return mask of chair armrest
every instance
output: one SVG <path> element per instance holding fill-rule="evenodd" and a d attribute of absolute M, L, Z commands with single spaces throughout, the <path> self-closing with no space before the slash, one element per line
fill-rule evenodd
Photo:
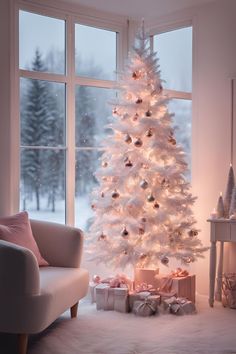
<path fill-rule="evenodd" d="M 32 295 L 38 295 L 40 291 L 39 269 L 36 257 L 31 251 L 25 248 L 12 243 L 6 241 L 0 240 L 0 300 L 1 302 L 5 296 L 5 298 L 18 297 Z"/>
<path fill-rule="evenodd" d="M 32 231 L 38 246 L 42 255 L 49 263 L 49 265 L 59 267 L 68 267 L 77 268 L 80 266 L 83 244 L 83 232 L 79 229 L 72 227 L 60 224 L 49 222 L 34 220 L 30 220 Z"/>

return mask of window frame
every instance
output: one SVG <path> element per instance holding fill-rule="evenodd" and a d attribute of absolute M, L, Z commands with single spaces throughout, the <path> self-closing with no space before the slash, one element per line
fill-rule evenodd
<path fill-rule="evenodd" d="M 116 45 L 117 51 L 117 70 L 121 70 L 123 66 L 125 56 L 127 55 L 127 23 L 125 19 L 116 16 L 112 16 L 108 19 L 103 15 L 95 11 L 92 15 L 87 15 L 86 10 L 79 6 L 73 6 L 68 9 L 68 5 L 61 10 L 56 9 L 53 5 L 46 6 L 35 2 L 29 4 L 22 0 L 16 3 L 14 8 L 12 21 L 16 25 L 13 32 L 14 44 L 13 52 L 15 55 L 14 66 L 14 75 L 17 83 L 13 93 L 15 105 L 15 113 L 14 124 L 15 128 L 13 136 L 14 142 L 12 149 L 14 176 L 12 179 L 12 185 L 16 186 L 14 195 L 13 206 L 14 211 L 19 211 L 20 199 L 19 187 L 20 185 L 20 152 L 21 148 L 20 135 L 20 117 L 19 86 L 20 78 L 36 79 L 54 82 L 62 83 L 66 85 L 66 104 L 65 149 L 66 158 L 65 213 L 65 223 L 69 225 L 74 225 L 75 221 L 75 177 L 76 151 L 89 148 L 76 148 L 75 143 L 75 91 L 77 85 L 106 88 L 114 88 L 116 81 L 95 79 L 76 75 L 75 70 L 75 24 L 78 23 L 82 25 L 113 31 L 117 33 Z M 61 74 L 38 72 L 21 69 L 19 67 L 19 10 L 30 12 L 44 16 L 51 17 L 56 19 L 65 20 L 65 60 L 66 64 L 65 73 Z"/>

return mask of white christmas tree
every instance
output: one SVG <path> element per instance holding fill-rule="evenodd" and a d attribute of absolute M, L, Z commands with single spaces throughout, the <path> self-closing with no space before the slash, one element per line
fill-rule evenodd
<path fill-rule="evenodd" d="M 103 143 L 105 151 L 101 158 L 101 166 L 96 173 L 99 185 L 92 193 L 92 207 L 95 213 L 94 220 L 89 231 L 91 243 L 89 249 L 92 255 L 91 259 L 105 263 L 115 268 L 124 267 L 128 265 L 145 267 L 157 265 L 160 260 L 162 264 L 167 265 L 172 257 L 177 259 L 186 264 L 196 261 L 198 257 L 203 257 L 203 253 L 207 248 L 203 247 L 198 237 L 198 231 L 195 226 L 196 222 L 191 209 L 195 199 L 190 192 L 190 186 L 185 177 L 187 166 L 183 149 L 176 141 L 172 124 L 172 118 L 167 109 L 168 98 L 164 95 L 157 57 L 150 49 L 149 39 L 142 26 L 136 37 L 134 46 L 124 73 L 120 74 L 119 87 L 120 94 L 117 102 L 113 102 L 113 120 L 109 127 L 114 132 Z"/>

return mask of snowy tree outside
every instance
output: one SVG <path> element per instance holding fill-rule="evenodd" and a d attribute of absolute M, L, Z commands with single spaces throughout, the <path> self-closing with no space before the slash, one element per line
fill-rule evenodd
<path fill-rule="evenodd" d="M 66 117 L 65 113 L 66 99 L 66 89 L 64 84 L 22 77 L 20 81 L 21 115 L 21 173 L 20 206 L 21 210 L 26 209 L 32 218 L 65 223 L 65 214 L 66 152 L 65 137 Z M 103 150 L 100 144 L 107 132 L 105 126 L 109 121 L 111 113 L 108 103 L 116 94 L 114 90 L 99 87 L 77 86 L 75 107 L 76 115 L 76 144 L 75 151 L 76 157 L 75 176 L 76 180 L 75 201 L 75 224 L 85 230 L 89 228 L 93 214 L 91 207 L 90 192 L 98 183 L 94 176 Z M 61 74 L 65 73 L 65 21 L 22 11 L 20 11 L 20 69 L 50 73 Z M 116 65 L 116 33 L 78 24 L 75 30 L 76 74 L 85 77 L 111 80 L 115 78 L 114 73 Z M 188 154 L 191 138 L 191 122 L 189 118 L 191 114 L 191 102 L 177 100 L 170 109 L 176 113 L 176 124 L 179 125 L 184 116 L 185 125 L 179 128 Z M 33 99 L 37 94 L 38 100 L 37 105 L 42 105 L 42 111 L 38 110 L 32 105 Z M 175 67 L 172 72 L 173 81 L 176 77 L 177 71 Z M 35 67 L 36 61 L 40 58 L 40 68 Z M 186 65 L 190 58 L 182 58 Z M 168 47 L 174 47 L 174 43 L 168 43 Z M 166 61 L 164 52 L 161 60 Z M 165 47 L 163 38 L 163 48 Z"/>

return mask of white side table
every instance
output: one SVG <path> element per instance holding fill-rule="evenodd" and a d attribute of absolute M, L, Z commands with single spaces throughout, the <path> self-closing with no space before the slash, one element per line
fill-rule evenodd
<path fill-rule="evenodd" d="M 236 220 L 216 219 L 211 219 L 207 220 L 211 225 L 211 230 L 210 239 L 211 243 L 210 256 L 210 270 L 209 277 L 210 275 L 209 300 L 209 304 L 212 308 L 214 304 L 214 297 L 216 301 L 221 301 L 222 293 L 222 282 L 223 266 L 224 246 L 224 242 L 236 242 Z M 216 292 L 215 289 L 216 265 L 217 252 L 216 251 L 216 242 L 220 240 L 220 251 L 218 264 L 217 275 L 217 281 Z"/>

